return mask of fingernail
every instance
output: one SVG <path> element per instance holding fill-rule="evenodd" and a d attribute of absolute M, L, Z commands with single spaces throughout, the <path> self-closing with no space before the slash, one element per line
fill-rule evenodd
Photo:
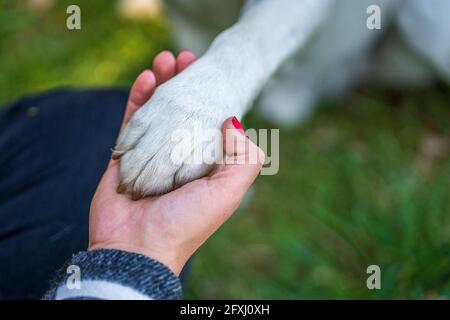
<path fill-rule="evenodd" d="M 232 120 L 233 125 L 239 132 L 245 136 L 246 136 L 245 133 L 244 129 L 242 125 L 236 117 L 233 117 Z"/>

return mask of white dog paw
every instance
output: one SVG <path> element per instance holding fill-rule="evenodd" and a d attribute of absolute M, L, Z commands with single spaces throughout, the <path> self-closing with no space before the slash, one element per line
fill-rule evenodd
<path fill-rule="evenodd" d="M 214 87 L 213 79 L 198 79 L 196 70 L 190 68 L 180 75 L 160 86 L 150 100 L 132 116 L 128 124 L 119 136 L 113 155 L 114 159 L 120 157 L 120 171 L 121 181 L 118 191 L 132 194 L 132 198 L 136 199 L 143 196 L 156 195 L 168 192 L 179 186 L 208 174 L 222 154 L 218 152 L 222 142 L 220 131 L 223 122 L 229 115 L 229 111 L 224 103 L 228 103 L 229 99 L 222 97 Z"/>

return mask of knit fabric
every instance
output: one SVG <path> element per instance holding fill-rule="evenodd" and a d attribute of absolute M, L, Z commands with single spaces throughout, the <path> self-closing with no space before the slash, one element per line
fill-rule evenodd
<path fill-rule="evenodd" d="M 83 251 L 73 255 L 71 259 L 59 270 L 50 290 L 45 294 L 44 299 L 119 299 L 182 299 L 182 293 L 181 284 L 178 277 L 168 268 L 159 262 L 142 255 L 118 250 L 106 249 L 101 249 L 90 251 Z"/>

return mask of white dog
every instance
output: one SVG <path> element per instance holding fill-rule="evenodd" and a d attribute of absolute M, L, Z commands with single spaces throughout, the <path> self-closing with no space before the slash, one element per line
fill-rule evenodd
<path fill-rule="evenodd" d="M 391 84 L 404 83 L 418 85 L 426 83 L 436 74 L 450 81 L 450 4 L 449 0 L 247 0 L 237 22 L 217 36 L 203 55 L 187 69 L 158 88 L 154 95 L 132 118 L 119 137 L 113 156 L 121 159 L 120 168 L 122 185 L 126 190 L 142 196 L 160 194 L 207 174 L 212 167 L 207 163 L 171 162 L 171 153 L 175 146 L 171 134 L 180 129 L 191 130 L 193 123 L 201 122 L 207 128 L 220 128 L 224 120 L 231 116 L 242 117 L 256 96 L 262 91 L 259 106 L 271 119 L 289 123 L 300 120 L 309 114 L 317 99 L 325 95 L 340 95 L 354 84 L 366 79 L 387 82 Z M 221 21 L 216 25 L 223 25 L 226 11 L 218 8 L 237 8 L 236 0 L 219 1 L 213 0 L 171 0 L 168 14 L 174 18 L 175 32 L 183 46 L 194 49 L 198 53 L 203 50 L 214 32 L 213 21 Z M 376 4 L 382 11 L 382 30 L 370 30 L 365 23 L 368 17 L 367 8 Z M 209 10 L 209 15 L 198 15 L 216 4 L 218 10 Z M 193 152 L 204 144 L 192 145 Z M 203 18 L 206 29 L 199 21 Z M 186 16 L 180 13 L 187 10 Z"/>

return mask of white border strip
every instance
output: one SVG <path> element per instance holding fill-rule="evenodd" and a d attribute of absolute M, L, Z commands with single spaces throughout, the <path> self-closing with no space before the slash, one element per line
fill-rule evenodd
<path fill-rule="evenodd" d="M 129 287 L 116 283 L 100 280 L 88 280 L 80 282 L 81 288 L 79 289 L 69 289 L 66 285 L 60 286 L 57 290 L 55 299 L 60 300 L 74 298 L 87 297 L 108 300 L 154 300 L 149 297 Z"/>

